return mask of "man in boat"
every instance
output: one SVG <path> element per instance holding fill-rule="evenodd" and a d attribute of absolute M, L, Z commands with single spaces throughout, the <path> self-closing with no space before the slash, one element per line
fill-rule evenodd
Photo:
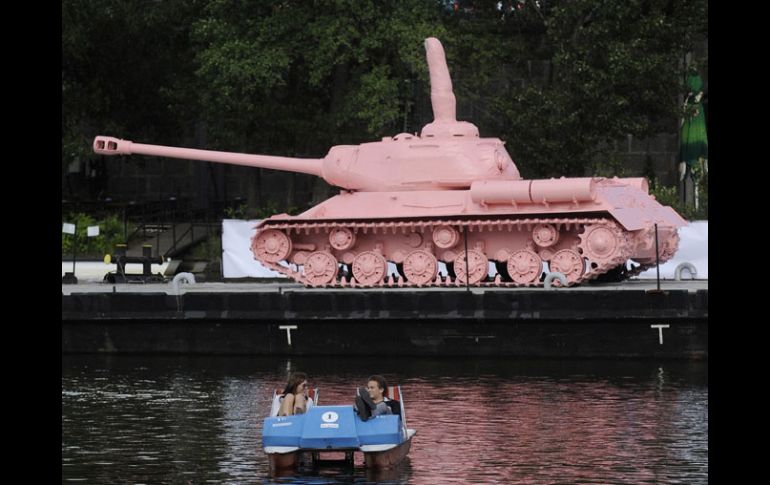
<path fill-rule="evenodd" d="M 380 375 L 374 375 L 368 378 L 367 388 L 359 388 L 359 394 L 360 400 L 357 398 L 357 407 L 359 410 L 359 415 L 365 420 L 372 416 L 392 414 L 400 414 L 400 403 L 387 397 L 388 389 L 387 383 L 384 377 Z M 366 410 L 362 409 L 361 400 L 366 407 Z"/>

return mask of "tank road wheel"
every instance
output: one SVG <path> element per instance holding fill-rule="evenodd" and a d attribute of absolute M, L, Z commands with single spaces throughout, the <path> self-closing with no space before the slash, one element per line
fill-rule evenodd
<path fill-rule="evenodd" d="M 304 264 L 304 271 L 305 277 L 309 284 L 316 286 L 326 285 L 333 282 L 337 276 L 338 268 L 337 261 L 333 255 L 326 251 L 317 251 L 310 254 Z"/>
<path fill-rule="evenodd" d="M 584 231 L 580 236 L 581 242 L 579 246 L 583 254 L 590 262 L 602 265 L 611 261 L 620 255 L 622 248 L 622 241 L 623 235 L 620 229 L 613 225 L 608 225 L 597 224 L 587 226 Z"/>
<path fill-rule="evenodd" d="M 438 247 L 444 249 L 450 248 L 456 245 L 459 240 L 459 235 L 457 230 L 450 226 L 439 226 L 434 229 L 432 237 L 434 244 Z"/>
<path fill-rule="evenodd" d="M 574 283 L 580 279 L 584 272 L 584 261 L 580 254 L 573 250 L 567 249 L 558 251 L 554 254 L 549 264 L 550 270 L 552 272 L 559 272 L 565 275 L 565 276 L 569 284 Z"/>
<path fill-rule="evenodd" d="M 331 230 L 329 234 L 329 242 L 333 248 L 342 251 L 352 248 L 354 245 L 356 240 L 355 236 L 350 229 L 343 227 L 336 227 Z"/>
<path fill-rule="evenodd" d="M 532 283 L 538 280 L 542 272 L 542 260 L 536 253 L 527 249 L 514 252 L 508 259 L 506 266 L 509 275 L 514 282 L 522 284 Z"/>
<path fill-rule="evenodd" d="M 376 285 L 382 281 L 387 270 L 387 263 L 384 257 L 377 253 L 372 251 L 365 251 L 355 256 L 352 265 L 352 273 L 356 280 L 363 285 Z"/>
<path fill-rule="evenodd" d="M 438 262 L 434 255 L 424 250 L 416 250 L 409 253 L 405 258 L 403 264 L 403 273 L 407 280 L 412 283 L 418 285 L 425 285 L 435 280 L 438 270 Z"/>
<path fill-rule="evenodd" d="M 544 248 L 550 247 L 557 243 L 559 239 L 559 233 L 555 227 L 551 224 L 539 224 L 533 229 L 532 236 L 533 240 L 539 247 Z"/>
<path fill-rule="evenodd" d="M 475 284 L 481 281 L 487 276 L 489 271 L 488 266 L 488 259 L 481 251 L 475 250 L 468 250 L 469 255 L 467 269 L 470 276 L 468 279 L 468 284 Z M 465 252 L 463 252 L 454 259 L 453 267 L 458 281 L 462 283 L 466 283 L 466 265 Z"/>
<path fill-rule="evenodd" d="M 252 251 L 256 259 L 271 263 L 276 263 L 282 260 L 287 259 L 292 250 L 292 243 L 289 237 L 282 231 L 275 229 L 268 229 L 263 231 L 253 240 Z"/>

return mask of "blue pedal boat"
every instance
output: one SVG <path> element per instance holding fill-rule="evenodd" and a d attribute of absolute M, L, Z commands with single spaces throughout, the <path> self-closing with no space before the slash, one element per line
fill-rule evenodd
<path fill-rule="evenodd" d="M 327 461 L 330 455 L 337 456 L 344 455 L 343 462 L 352 465 L 355 451 L 363 453 L 366 467 L 376 469 L 391 468 L 396 466 L 407 456 L 416 430 L 407 428 L 403 401 L 400 386 L 392 386 L 392 399 L 399 402 L 401 414 L 375 416 L 365 420 L 361 419 L 352 405 L 321 406 L 317 404 L 318 396 L 317 388 L 309 391 L 307 409 L 305 414 L 277 417 L 281 395 L 274 393 L 271 415 L 264 420 L 262 437 L 264 450 L 268 457 L 271 470 L 293 468 L 302 462 L 315 464 Z"/>

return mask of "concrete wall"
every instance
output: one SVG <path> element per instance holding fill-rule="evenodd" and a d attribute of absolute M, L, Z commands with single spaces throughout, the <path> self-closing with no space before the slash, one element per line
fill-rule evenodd
<path fill-rule="evenodd" d="M 327 290 L 241 293 L 188 293 L 178 296 L 161 293 L 76 293 L 62 296 L 62 351 L 66 353 L 89 352 L 218 353 L 265 355 L 474 355 L 481 356 L 654 358 L 704 359 L 708 354 L 708 291 L 673 290 L 662 292 L 596 290 L 591 292 L 497 291 L 480 292 L 452 291 L 341 291 Z M 668 326 L 660 331 L 656 325 Z"/>

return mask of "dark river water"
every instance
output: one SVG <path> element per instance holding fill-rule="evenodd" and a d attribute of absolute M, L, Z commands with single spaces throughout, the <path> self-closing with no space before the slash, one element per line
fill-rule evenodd
<path fill-rule="evenodd" d="M 472 358 L 441 359 L 259 358 L 233 357 L 64 356 L 62 380 L 62 481 L 94 483 L 234 483 L 409 483 L 420 484 L 467 483 L 576 484 L 708 483 L 708 363 L 597 360 L 583 361 L 483 360 Z M 365 385 L 369 374 L 379 373 L 402 387 L 408 426 L 417 430 L 409 457 L 398 469 L 376 474 L 364 468 L 357 457 L 355 469 L 327 468 L 304 470 L 288 476 L 271 477 L 261 445 L 262 420 L 268 412 L 273 389 L 283 387 L 289 369 L 306 371 L 311 386 L 319 388 L 320 404 L 352 404 L 356 385 Z"/>

